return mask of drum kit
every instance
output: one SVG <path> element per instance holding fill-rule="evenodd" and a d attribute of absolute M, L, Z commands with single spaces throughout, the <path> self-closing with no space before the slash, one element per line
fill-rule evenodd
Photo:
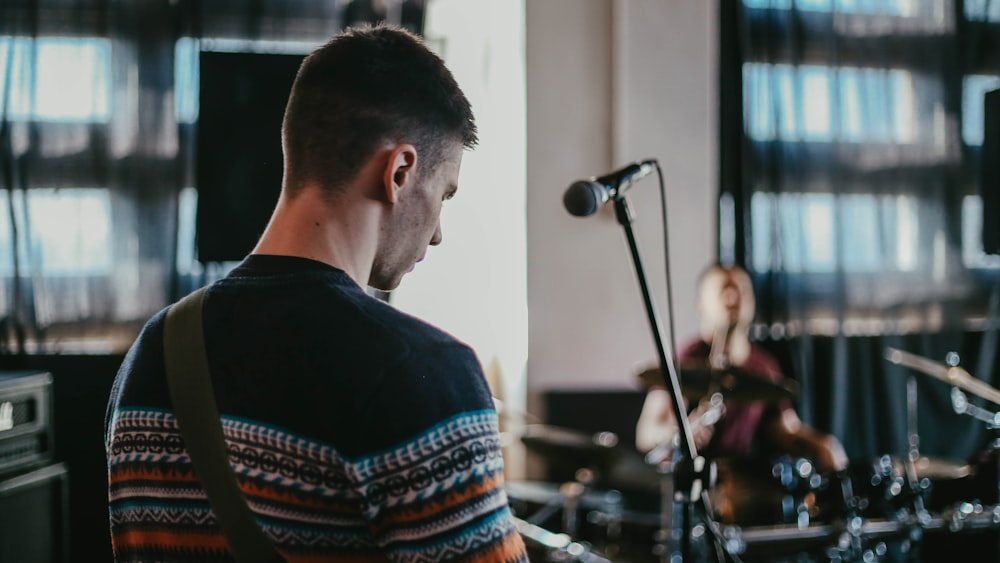
<path fill-rule="evenodd" d="M 650 459 L 608 432 L 589 433 L 537 423 L 527 425 L 521 439 L 526 448 L 550 461 L 577 466 L 572 479 L 559 483 L 533 481 L 509 482 L 506 489 L 511 509 L 532 561 L 620 562 L 625 563 L 700 561 L 835 561 L 938 560 L 939 556 L 930 556 L 933 538 L 946 538 L 952 551 L 953 535 L 963 532 L 1000 531 L 1000 503 L 992 505 L 964 497 L 941 498 L 939 491 L 960 490 L 968 493 L 970 487 L 957 485 L 978 478 L 977 465 L 917 455 L 914 449 L 901 456 L 886 455 L 835 474 L 822 475 L 809 459 L 786 456 L 758 461 L 694 458 L 702 464 L 680 465 Z M 685 370 L 682 365 L 680 379 L 686 400 L 720 392 L 727 401 L 779 402 L 793 398 L 798 390 L 787 384 L 772 384 L 738 370 Z M 965 392 L 1000 405 L 1000 392 L 955 365 L 945 365 L 889 347 L 885 359 L 952 384 L 955 412 L 973 416 L 993 430 L 1000 428 L 1000 414 L 972 404 Z M 653 370 L 638 375 L 648 383 L 661 376 Z M 987 487 L 1000 490 L 999 473 Z M 990 536 L 991 548 L 1000 554 L 1000 545 Z M 1000 451 L 1000 439 L 992 448 Z"/>

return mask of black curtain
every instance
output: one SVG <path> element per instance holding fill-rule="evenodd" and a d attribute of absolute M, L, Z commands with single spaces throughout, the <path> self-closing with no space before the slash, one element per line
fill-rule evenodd
<path fill-rule="evenodd" d="M 997 210 L 982 208 L 980 175 L 984 92 L 1000 87 L 1000 6 L 997 2 L 948 0 L 721 0 L 721 117 L 720 234 L 719 257 L 745 265 L 754 280 L 759 309 L 752 336 L 778 353 L 788 372 L 800 382 L 799 411 L 805 421 L 839 436 L 853 461 L 866 462 L 884 454 L 903 455 L 916 445 L 921 455 L 961 460 L 980 456 L 993 436 L 985 422 L 955 411 L 950 385 L 922 371 L 887 360 L 888 349 L 900 349 L 944 366 L 950 353 L 961 369 L 993 386 L 1000 384 L 996 359 L 1000 257 L 984 253 L 980 235 L 984 220 L 996 220 Z M 996 411 L 999 406 L 969 394 L 972 404 Z"/>

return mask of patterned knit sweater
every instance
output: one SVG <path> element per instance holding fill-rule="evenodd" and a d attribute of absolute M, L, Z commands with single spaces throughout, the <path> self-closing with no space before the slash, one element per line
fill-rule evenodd
<path fill-rule="evenodd" d="M 524 545 L 515 527 L 504 489 L 497 416 L 477 358 L 470 348 L 445 333 L 369 296 L 342 271 L 307 259 L 253 255 L 206 292 L 203 322 L 209 365 L 232 468 L 258 522 L 288 561 L 527 561 Z M 163 365 L 163 310 L 148 322 L 122 364 L 109 399 L 106 429 L 111 537 L 116 561 L 229 561 L 233 559 L 191 464 L 171 409 Z"/>

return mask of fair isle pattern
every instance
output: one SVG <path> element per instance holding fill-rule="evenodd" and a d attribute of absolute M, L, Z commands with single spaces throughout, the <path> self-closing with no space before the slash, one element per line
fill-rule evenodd
<path fill-rule="evenodd" d="M 458 558 L 486 561 L 516 561 L 523 557 L 523 546 L 510 518 L 502 480 L 503 464 L 499 447 L 497 415 L 492 410 L 458 414 L 393 448 L 348 459 L 333 447 L 281 429 L 247 420 L 223 417 L 222 423 L 231 465 L 254 513 L 288 560 L 314 560 L 325 557 L 343 557 L 360 560 L 380 560 L 380 547 L 404 561 L 437 561 Z M 215 525 L 215 518 L 198 483 L 172 413 L 153 409 L 124 409 L 115 413 L 108 438 L 109 494 L 113 540 L 120 560 L 142 560 L 144 552 L 174 551 L 179 559 L 226 560 L 228 556 L 222 534 L 191 533 L 206 524 Z"/>

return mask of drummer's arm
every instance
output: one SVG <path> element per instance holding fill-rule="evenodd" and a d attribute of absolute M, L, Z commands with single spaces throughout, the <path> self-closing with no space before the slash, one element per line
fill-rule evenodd
<path fill-rule="evenodd" d="M 678 431 L 678 427 L 669 396 L 665 389 L 658 387 L 652 387 L 647 391 L 636 427 L 636 448 L 642 452 L 649 452 L 661 444 L 672 443 Z"/>
<path fill-rule="evenodd" d="M 680 430 L 674 411 L 671 397 L 663 387 L 655 386 L 648 389 L 636 428 L 636 449 L 647 453 L 661 446 L 675 447 L 679 445 L 678 437 Z M 718 417 L 718 411 L 713 418 L 705 414 L 709 411 L 717 408 L 706 402 L 702 402 L 688 416 L 689 425 L 694 443 L 694 447 L 700 449 L 706 446 L 714 434 L 714 422 Z"/>
<path fill-rule="evenodd" d="M 821 432 L 803 423 L 799 418 L 794 410 L 789 408 L 783 410 L 780 416 L 776 417 L 770 426 L 770 436 L 776 446 L 781 450 L 790 454 L 804 456 L 812 460 L 820 472 L 825 473 L 841 471 L 847 468 L 849 461 L 841 443 L 834 435 Z"/>

